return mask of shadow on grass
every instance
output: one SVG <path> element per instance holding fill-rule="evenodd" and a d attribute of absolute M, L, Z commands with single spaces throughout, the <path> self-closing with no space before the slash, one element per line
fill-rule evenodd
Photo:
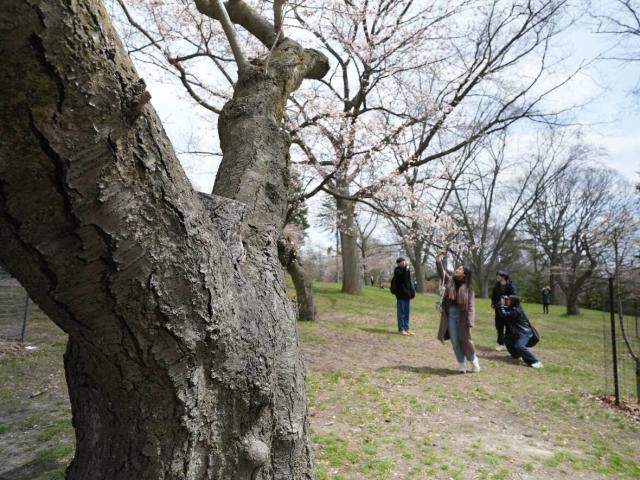
<path fill-rule="evenodd" d="M 486 355 L 482 355 L 481 359 L 484 359 L 503 362 L 511 365 L 515 365 L 522 364 L 522 361 L 519 359 L 514 359 L 506 352 L 498 353 L 494 352 Z"/>
<path fill-rule="evenodd" d="M 489 347 L 481 345 L 476 344 L 475 347 L 476 351 L 495 354 L 499 351 L 496 351 L 495 347 Z M 505 350 L 502 351 L 502 353 L 506 353 L 506 348 L 505 346 Z"/>
<path fill-rule="evenodd" d="M 358 329 L 365 332 L 370 333 L 379 334 L 389 336 L 394 336 L 398 337 L 399 335 L 397 331 L 392 329 L 387 328 L 365 327 L 359 327 Z"/>
<path fill-rule="evenodd" d="M 0 473 L 0 480 L 20 480 L 36 478 L 43 474 L 52 473 L 60 473 L 62 476 L 64 470 L 61 471 L 61 466 L 59 462 L 49 459 L 35 459 L 29 462 L 5 472 Z"/>
<path fill-rule="evenodd" d="M 522 360 L 512 358 L 506 348 L 501 351 L 496 351 L 495 347 L 491 347 L 481 346 L 476 345 L 476 351 L 482 352 L 481 359 L 493 360 L 503 362 L 508 364 L 515 365 L 522 364 Z"/>
<path fill-rule="evenodd" d="M 458 376 L 462 374 L 453 369 L 428 367 L 428 366 L 419 367 L 407 365 L 398 365 L 400 366 L 386 367 L 382 367 L 377 370 L 398 370 L 413 373 L 417 373 L 423 375 L 429 375 L 442 377 L 453 376 Z"/>

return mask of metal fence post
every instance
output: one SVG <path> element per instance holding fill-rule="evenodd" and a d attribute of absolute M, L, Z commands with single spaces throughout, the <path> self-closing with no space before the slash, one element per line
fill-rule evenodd
<path fill-rule="evenodd" d="M 31 305 L 30 298 L 28 294 L 26 294 L 25 305 L 24 310 L 22 327 L 21 329 L 20 342 L 23 343 L 25 339 L 28 320 L 30 315 Z"/>
<path fill-rule="evenodd" d="M 610 309 L 611 331 L 612 345 L 613 367 L 614 380 L 615 402 L 616 406 L 620 404 L 620 394 L 618 372 L 617 345 L 616 344 L 615 318 L 614 305 L 614 281 L 613 277 L 609 277 L 608 281 L 609 287 L 609 305 Z"/>

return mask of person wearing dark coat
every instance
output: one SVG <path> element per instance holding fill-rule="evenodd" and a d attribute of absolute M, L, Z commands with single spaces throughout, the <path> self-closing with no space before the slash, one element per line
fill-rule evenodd
<path fill-rule="evenodd" d="M 499 270 L 496 274 L 496 282 L 493 288 L 491 305 L 494 310 L 494 321 L 497 334 L 497 345 L 496 350 L 500 351 L 504 349 L 504 340 L 507 328 L 505 323 L 499 314 L 498 308 L 502 296 L 517 295 L 517 288 L 509 279 L 509 273 L 503 270 Z"/>
<path fill-rule="evenodd" d="M 439 277 L 443 283 L 444 290 L 441 302 L 441 317 L 437 339 L 444 343 L 445 339 L 450 339 L 455 356 L 458 363 L 457 371 L 464 374 L 467 370 L 464 362 L 466 358 L 471 364 L 473 372 L 480 372 L 479 362 L 471 336 L 471 331 L 475 322 L 475 309 L 474 294 L 472 284 L 472 271 L 463 265 L 458 266 L 452 275 L 447 274 L 443 265 L 445 253 L 441 251 L 436 258 L 436 267 Z"/>
<path fill-rule="evenodd" d="M 551 299 L 551 289 L 549 286 L 545 286 L 541 292 L 542 296 L 543 312 L 543 314 L 549 314 L 549 306 Z"/>
<path fill-rule="evenodd" d="M 410 300 L 415 297 L 415 291 L 413 282 L 411 278 L 409 266 L 407 261 L 403 257 L 399 257 L 396 261 L 396 266 L 394 270 L 394 274 L 390 287 L 391 293 L 395 295 L 397 300 L 397 313 L 398 333 L 402 335 L 414 335 L 409 326 L 410 306 Z"/>
<path fill-rule="evenodd" d="M 527 345 L 533 334 L 528 318 L 521 306 L 520 299 L 517 295 L 510 295 L 503 298 L 499 304 L 497 310 L 502 318 L 508 326 L 508 330 L 505 339 L 505 344 L 512 358 L 516 359 L 521 358 L 529 366 L 536 368 L 542 368 L 543 366 L 536 356 L 530 351 Z"/>

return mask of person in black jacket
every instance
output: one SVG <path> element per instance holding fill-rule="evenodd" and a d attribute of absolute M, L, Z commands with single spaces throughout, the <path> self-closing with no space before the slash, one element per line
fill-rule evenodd
<path fill-rule="evenodd" d="M 397 314 L 398 332 L 402 335 L 411 335 L 415 334 L 410 329 L 409 324 L 410 304 L 410 300 L 415 297 L 415 289 L 411 277 L 408 263 L 403 257 L 399 257 L 396 261 L 396 266 L 394 270 L 394 275 L 390 287 L 391 292 L 396 296 L 397 302 Z"/>
<path fill-rule="evenodd" d="M 505 344 L 512 358 L 522 358 L 525 363 L 534 368 L 543 368 L 542 364 L 538 359 L 527 347 L 528 342 L 532 338 L 533 334 L 529 321 L 520 303 L 520 298 L 516 295 L 511 295 L 502 298 L 498 306 L 497 310 L 503 321 L 509 326 L 505 338 Z"/>
<path fill-rule="evenodd" d="M 508 272 L 499 269 L 496 274 L 496 282 L 493 288 L 491 305 L 494 310 L 494 320 L 497 333 L 497 345 L 496 350 L 500 351 L 504 349 L 504 340 L 507 327 L 500 315 L 498 307 L 501 299 L 504 296 L 516 295 L 518 293 L 515 285 L 510 281 Z"/>
<path fill-rule="evenodd" d="M 551 288 L 548 286 L 546 286 L 542 289 L 541 294 L 542 294 L 543 312 L 545 314 L 549 314 L 549 306 L 551 299 Z"/>

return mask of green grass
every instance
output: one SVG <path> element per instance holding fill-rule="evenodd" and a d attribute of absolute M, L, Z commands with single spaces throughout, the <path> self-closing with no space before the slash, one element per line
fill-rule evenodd
<path fill-rule="evenodd" d="M 477 323 L 473 333 L 483 369 L 479 375 L 452 375 L 452 349 L 435 341 L 439 314 L 434 310 L 435 295 L 418 295 L 411 305 L 411 322 L 417 336 L 409 338 L 396 335 L 395 300 L 389 291 L 366 286 L 360 296 L 342 294 L 338 284 L 318 283 L 315 287 L 319 321 L 298 323 L 299 339 L 307 360 L 307 389 L 317 480 L 426 479 L 566 479 L 583 477 L 591 479 L 640 479 L 640 424 L 598 405 L 590 396 L 603 393 L 603 312 L 587 311 L 576 317 L 567 317 L 562 307 L 552 306 L 549 316 L 542 316 L 538 305 L 525 305 L 525 309 L 543 336 L 535 350 L 546 367 L 539 372 L 505 360 L 507 355 L 494 351 L 493 313 L 486 299 L 477 299 Z M 0 354 L 0 416 L 0 479 L 63 480 L 65 468 L 72 456 L 74 442 L 62 365 L 66 336 L 39 312 L 30 327 L 30 341 L 39 349 L 23 354 Z"/>
<path fill-rule="evenodd" d="M 592 395 L 603 393 L 603 313 L 588 310 L 575 317 L 565 316 L 563 307 L 552 306 L 550 315 L 542 316 L 540 305 L 525 305 L 525 310 L 542 335 L 542 341 L 535 350 L 546 368 L 537 371 L 506 361 L 506 354 L 493 351 L 495 344 L 493 314 L 487 299 L 476 299 L 477 317 L 473 335 L 484 370 L 478 375 L 446 376 L 452 362 L 449 345 L 442 346 L 434 341 L 439 319 L 434 295 L 418 295 L 411 305 L 411 321 L 417 337 L 408 339 L 395 334 L 395 298 L 386 290 L 366 286 L 359 296 L 341 294 L 339 284 L 319 283 L 315 289 L 320 321 L 298 324 L 302 345 L 321 345 L 342 358 L 335 362 L 329 354 L 325 363 L 311 358 L 308 377 L 308 391 L 320 478 L 341 478 L 358 479 L 379 478 L 363 474 L 361 457 L 357 452 L 337 463 L 327 453 L 325 440 L 330 433 L 338 433 L 349 452 L 376 451 L 376 460 L 386 460 L 396 478 L 416 479 L 437 478 L 475 478 L 498 479 L 521 478 L 571 478 L 587 474 L 592 478 L 640 478 L 640 427 L 638 423 L 604 409 L 592 400 Z M 398 356 L 407 359 L 401 369 L 390 365 L 376 366 L 382 356 L 391 364 Z M 510 448 L 511 436 L 528 452 Z M 380 350 L 368 351 L 367 346 L 376 343 Z M 463 449 L 464 456 L 451 455 Z"/>
<path fill-rule="evenodd" d="M 0 391 L 0 414 L 4 422 L 0 429 L 0 479 L 63 480 L 65 470 L 73 455 L 75 441 L 70 420 L 70 411 L 62 363 L 62 357 L 66 343 L 66 336 L 37 309 L 33 313 L 29 329 L 28 341 L 38 348 L 30 351 L 0 353 L 0 384 L 4 386 Z"/>

